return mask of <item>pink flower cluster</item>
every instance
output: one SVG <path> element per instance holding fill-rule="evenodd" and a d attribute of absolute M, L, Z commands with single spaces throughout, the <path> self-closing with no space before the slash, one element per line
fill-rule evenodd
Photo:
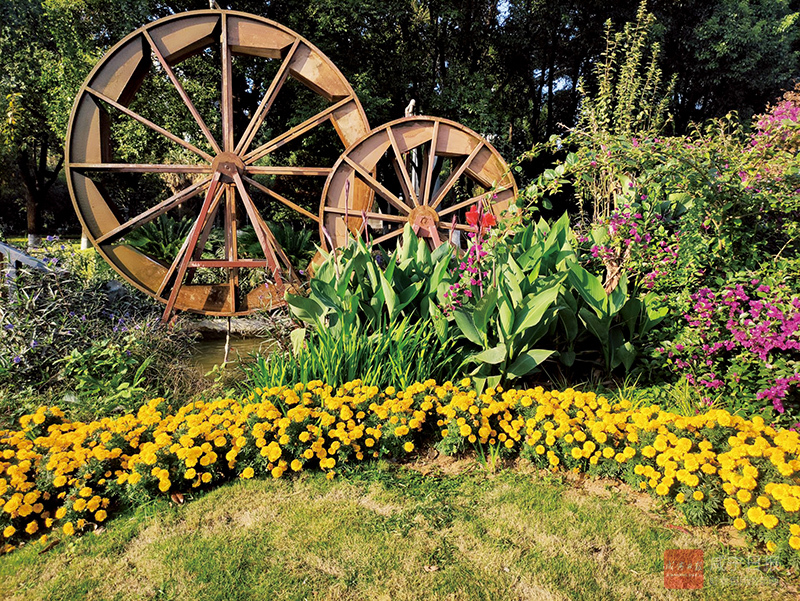
<path fill-rule="evenodd" d="M 778 291 L 754 278 L 749 283 L 748 290 L 741 284 L 726 287 L 717 293 L 708 288 L 703 288 L 691 296 L 692 309 L 683 316 L 691 329 L 691 342 L 674 344 L 671 349 L 657 349 L 661 353 L 666 353 L 676 371 L 683 374 L 691 384 L 711 390 L 717 390 L 725 386 L 724 377 L 734 384 L 739 383 L 746 372 L 754 369 L 762 372 L 760 385 L 765 385 L 763 372 L 780 372 L 767 377 L 766 387 L 756 393 L 756 398 L 770 400 L 778 413 L 785 412 L 784 401 L 791 385 L 800 383 L 800 374 L 796 370 L 797 362 L 792 360 L 800 350 L 800 297 L 794 296 L 781 301 L 784 285 Z M 790 361 L 781 361 L 782 369 L 775 369 L 778 356 Z"/>

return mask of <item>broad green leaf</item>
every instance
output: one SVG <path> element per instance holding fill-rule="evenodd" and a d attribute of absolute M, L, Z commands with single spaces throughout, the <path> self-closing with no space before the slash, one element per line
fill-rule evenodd
<path fill-rule="evenodd" d="M 630 342 L 626 342 L 615 349 L 615 353 L 620 359 L 626 371 L 629 371 L 634 362 L 637 355 L 637 352 L 634 346 Z"/>
<path fill-rule="evenodd" d="M 324 314 L 324 308 L 317 302 L 308 298 L 287 293 L 285 297 L 290 310 L 297 318 L 306 323 L 319 324 L 321 319 Z"/>
<path fill-rule="evenodd" d="M 400 311 L 399 306 L 399 299 L 390 282 L 382 272 L 379 272 L 379 276 L 381 281 L 381 287 L 384 299 L 389 316 L 389 321 L 394 321 Z"/>
<path fill-rule="evenodd" d="M 495 287 L 487 293 L 476 303 L 473 315 L 473 322 L 475 327 L 485 341 L 486 340 L 487 332 L 487 326 L 489 319 L 495 308 L 498 294 L 497 289 Z"/>
<path fill-rule="evenodd" d="M 584 300 L 600 315 L 604 314 L 607 297 L 606 293 L 599 278 L 591 274 L 576 262 L 571 264 L 568 275 L 569 282 L 579 293 Z"/>
<path fill-rule="evenodd" d="M 494 365 L 502 363 L 507 358 L 507 347 L 503 344 L 487 349 L 472 356 L 471 359 L 477 362 L 490 364 Z"/>
<path fill-rule="evenodd" d="M 561 352 L 559 355 L 560 362 L 567 367 L 571 367 L 574 363 L 576 356 L 576 354 L 573 348 L 570 348 Z"/>
<path fill-rule="evenodd" d="M 547 310 L 555 301 L 558 295 L 559 290 L 559 286 L 554 286 L 534 296 L 528 297 L 525 301 L 521 310 L 517 312 L 514 322 L 514 336 L 523 334 L 525 330 L 539 323 Z"/>
<path fill-rule="evenodd" d="M 465 337 L 473 343 L 481 347 L 484 347 L 484 343 L 482 338 L 475 326 L 472 316 L 460 310 L 456 310 L 453 314 L 457 325 Z"/>
<path fill-rule="evenodd" d="M 293 353 L 296 357 L 301 351 L 302 347 L 305 340 L 306 330 L 305 328 L 297 328 L 290 333 L 290 338 L 292 346 Z"/>
<path fill-rule="evenodd" d="M 504 294 L 497 303 L 499 311 L 499 320 L 500 328 L 504 340 L 508 341 L 512 337 L 515 315 L 512 303 Z"/>
<path fill-rule="evenodd" d="M 552 355 L 556 351 L 543 349 L 534 349 L 521 354 L 508 369 L 508 374 L 515 378 L 519 378 L 529 374 L 539 365 Z"/>

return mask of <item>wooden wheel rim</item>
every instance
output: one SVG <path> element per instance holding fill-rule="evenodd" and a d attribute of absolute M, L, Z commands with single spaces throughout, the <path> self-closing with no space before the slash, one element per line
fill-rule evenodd
<path fill-rule="evenodd" d="M 498 218 L 516 198 L 517 186 L 509 167 L 493 146 L 471 129 L 448 119 L 425 116 L 414 116 L 396 120 L 374 129 L 365 137 L 346 149 L 333 167 L 325 183 L 319 214 L 320 234 L 324 248 L 344 246 L 350 234 L 360 235 L 379 224 L 392 223 L 393 231 L 387 235 L 376 233 L 369 238 L 377 244 L 400 237 L 405 223 L 411 223 L 418 235 L 426 238 L 432 247 L 452 237 L 452 230 L 471 232 L 475 229 L 457 220 L 453 225 L 453 216 L 480 202 L 484 212 L 491 212 Z M 453 186 L 463 177 L 491 191 L 456 203 L 449 201 Z M 376 168 L 384 160 L 393 164 L 401 195 L 394 194 L 375 178 Z M 428 145 L 427 158 L 424 154 L 416 184 L 405 164 L 407 154 Z M 457 161 L 446 180 L 439 183 L 433 177 L 435 160 L 445 158 Z M 376 212 L 373 207 L 377 196 L 393 209 L 394 214 Z"/>
<path fill-rule="evenodd" d="M 240 315 L 284 303 L 280 270 L 294 271 L 246 191 L 251 185 L 316 222 L 318 217 L 255 181 L 251 176 L 260 173 L 311 176 L 328 175 L 328 166 L 302 167 L 267 167 L 253 165 L 256 161 L 321 124 L 331 122 L 344 149 L 369 132 L 366 115 L 352 87 L 330 60 L 302 36 L 269 19 L 237 11 L 203 10 L 169 16 L 136 29 L 108 51 L 89 74 L 76 97 L 68 127 L 65 152 L 65 170 L 72 203 L 89 240 L 105 260 L 134 287 L 166 304 L 165 316 L 174 308 L 210 315 Z M 203 174 L 201 181 L 185 187 L 168 199 L 125 222 L 117 216 L 118 207 L 88 175 L 99 170 L 144 173 L 170 172 Z M 109 162 L 109 106 L 198 155 L 199 165 L 134 165 Z M 156 60 L 169 78 L 214 152 L 207 152 L 128 109 Z M 206 197 L 180 252 L 169 269 L 121 240 L 125 233 L 158 217 L 178 204 L 203 193 Z M 221 49 L 221 88 L 222 140 L 214 139 L 171 68 L 215 43 Z M 233 130 L 232 54 L 279 59 L 281 67 L 242 136 L 236 141 Z M 236 195 L 248 214 L 239 220 L 252 222 L 265 256 L 261 262 L 237 258 L 235 229 L 226 232 L 226 251 L 224 260 L 200 262 L 193 249 L 214 221 L 208 217 L 222 207 L 236 206 Z M 282 85 L 289 78 L 295 79 L 329 102 L 328 108 L 255 149 L 250 147 Z M 251 267 L 271 268 L 277 284 L 263 285 L 239 298 L 238 269 Z M 227 268 L 228 282 L 221 284 L 184 284 L 185 272 L 204 265 Z M 225 210 L 226 228 L 231 223 Z"/>

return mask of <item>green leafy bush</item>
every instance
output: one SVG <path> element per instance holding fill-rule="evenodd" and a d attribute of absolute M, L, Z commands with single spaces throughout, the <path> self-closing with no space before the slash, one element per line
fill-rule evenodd
<path fill-rule="evenodd" d="M 47 273 L 25 269 L 19 271 L 10 294 L 0 299 L 0 420 L 12 420 L 33 403 L 58 400 L 67 395 L 74 400 L 70 407 L 72 415 L 79 418 L 92 418 L 118 408 L 129 409 L 139 405 L 146 389 L 148 395 L 189 396 L 198 390 L 198 378 L 181 358 L 188 355 L 192 339 L 179 328 L 169 330 L 158 325 L 159 308 L 153 304 L 130 293 L 120 284 L 108 285 L 106 271 L 95 267 L 84 253 L 72 251 L 54 239 L 47 249 L 53 255 L 47 261 L 55 269 Z"/>
<path fill-rule="evenodd" d="M 277 352 L 268 357 L 258 356 L 255 361 L 241 365 L 245 377 L 238 382 L 242 390 L 251 390 L 257 387 L 265 390 L 272 387 L 317 380 L 328 382 L 333 386 L 339 386 L 358 378 L 366 385 L 384 388 L 388 386 L 402 387 L 434 377 L 445 381 L 453 378 L 461 362 L 461 354 L 455 341 L 451 339 L 439 340 L 429 319 L 412 323 L 408 317 L 381 330 L 368 334 L 351 322 L 344 322 L 336 329 L 327 328 L 299 329 L 292 333 L 295 348 L 291 351 Z"/>

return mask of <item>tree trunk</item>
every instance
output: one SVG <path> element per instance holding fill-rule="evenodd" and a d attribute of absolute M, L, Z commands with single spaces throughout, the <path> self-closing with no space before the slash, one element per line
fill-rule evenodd
<path fill-rule="evenodd" d="M 58 162 L 53 170 L 47 169 L 49 148 L 49 141 L 45 139 L 38 144 L 33 144 L 31 148 L 24 151 L 18 156 L 18 168 L 25 188 L 27 223 L 28 248 L 37 248 L 41 242 L 41 207 L 46 200 L 50 189 L 56 180 L 63 165 L 63 156 L 59 158 Z"/>

